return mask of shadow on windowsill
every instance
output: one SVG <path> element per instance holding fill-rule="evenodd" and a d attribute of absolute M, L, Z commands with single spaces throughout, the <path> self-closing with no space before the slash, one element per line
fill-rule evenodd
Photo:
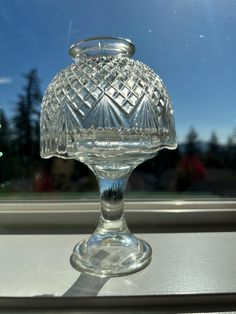
<path fill-rule="evenodd" d="M 63 297 L 84 296 L 97 296 L 99 292 L 103 287 L 105 284 L 111 277 L 100 277 L 85 273 L 81 273 L 80 275 L 73 285 L 67 290 L 63 296 Z"/>

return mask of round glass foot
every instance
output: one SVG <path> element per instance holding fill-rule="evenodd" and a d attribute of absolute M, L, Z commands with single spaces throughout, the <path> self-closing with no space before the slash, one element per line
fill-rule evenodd
<path fill-rule="evenodd" d="M 71 263 L 73 267 L 81 272 L 84 272 L 100 276 L 118 276 L 127 275 L 138 271 L 147 266 L 151 260 L 152 251 L 150 246 L 144 241 L 127 232 L 127 233 L 110 232 L 105 234 L 99 233 L 95 233 L 87 239 L 78 243 L 75 247 L 71 256 Z"/>

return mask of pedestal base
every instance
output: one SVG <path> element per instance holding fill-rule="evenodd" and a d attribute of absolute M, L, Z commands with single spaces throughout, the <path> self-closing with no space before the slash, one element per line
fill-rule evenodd
<path fill-rule="evenodd" d="M 116 233 L 118 232 L 99 233 L 96 232 L 87 239 L 78 243 L 75 247 L 71 256 L 71 263 L 73 267 L 81 272 L 84 272 L 100 276 L 111 276 L 109 277 L 127 275 L 136 272 L 144 268 L 150 263 L 152 254 L 151 247 L 144 241 L 135 237 L 134 235 L 128 232 Z"/>

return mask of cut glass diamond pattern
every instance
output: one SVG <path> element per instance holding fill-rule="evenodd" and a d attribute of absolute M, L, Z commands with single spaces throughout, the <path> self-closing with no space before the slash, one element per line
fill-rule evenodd
<path fill-rule="evenodd" d="M 78 59 L 76 63 L 68 67 L 57 75 L 51 83 L 44 97 L 44 107 L 47 107 L 48 117 L 51 121 L 59 109 L 60 111 L 60 104 L 65 101 L 66 106 L 72 106 L 74 114 L 78 116 L 77 119 L 85 120 L 93 111 L 96 116 L 95 106 L 106 96 L 109 97 L 109 106 L 112 106 L 112 115 L 119 115 L 120 108 L 128 118 L 132 116 L 134 112 L 144 95 L 148 98 L 154 108 L 157 115 L 161 113 L 160 108 L 166 104 L 168 99 L 167 93 L 161 79 L 147 66 L 137 61 L 124 57 L 110 56 L 108 57 L 98 57 L 94 58 Z M 85 124 L 88 128 L 94 125 L 93 121 L 87 122 Z M 117 118 L 117 122 L 125 120 Z M 170 110 L 172 108 L 170 103 Z"/>

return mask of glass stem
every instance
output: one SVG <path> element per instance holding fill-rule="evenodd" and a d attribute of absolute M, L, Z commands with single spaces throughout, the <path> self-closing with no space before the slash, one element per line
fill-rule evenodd
<path fill-rule="evenodd" d="M 100 222 L 98 226 L 97 231 L 102 229 L 104 231 L 123 231 L 127 232 L 128 228 L 125 220 L 123 215 L 124 203 L 124 194 L 128 176 L 124 176 L 119 178 L 111 179 L 110 178 L 98 177 L 98 181 L 100 193 L 101 201 L 101 215 Z"/>

